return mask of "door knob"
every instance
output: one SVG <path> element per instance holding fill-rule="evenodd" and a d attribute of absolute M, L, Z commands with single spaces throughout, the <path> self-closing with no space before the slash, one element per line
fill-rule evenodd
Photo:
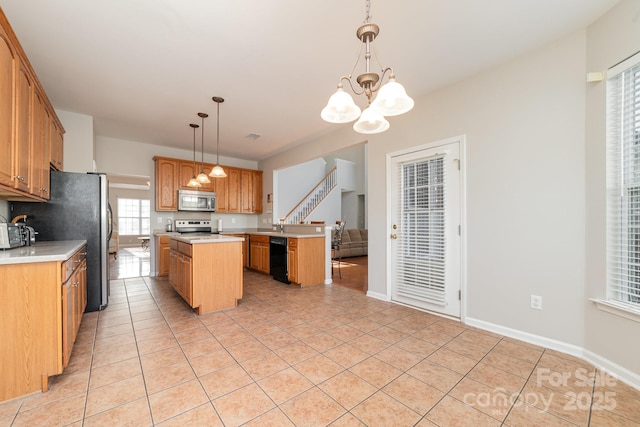
<path fill-rule="evenodd" d="M 393 235 L 392 233 L 390 237 L 393 239 L 397 239 L 398 238 L 397 234 L 394 233 Z"/>

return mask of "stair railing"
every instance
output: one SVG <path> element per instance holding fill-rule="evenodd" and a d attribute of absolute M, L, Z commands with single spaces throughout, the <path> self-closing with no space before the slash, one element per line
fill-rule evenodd
<path fill-rule="evenodd" d="M 337 168 L 335 167 L 305 196 L 304 196 L 300 202 L 283 217 L 283 222 L 289 224 L 296 224 L 303 223 L 305 220 L 311 213 L 327 196 L 337 185 Z"/>

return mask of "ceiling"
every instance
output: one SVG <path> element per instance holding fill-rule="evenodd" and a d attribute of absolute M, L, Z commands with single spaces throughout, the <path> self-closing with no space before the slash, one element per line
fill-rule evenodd
<path fill-rule="evenodd" d="M 215 153 L 216 133 L 216 104 L 210 99 L 215 95 L 226 99 L 220 107 L 220 155 L 257 161 L 341 126 L 322 121 L 319 113 L 336 87 L 339 77 L 352 72 L 361 44 L 354 33 L 365 17 L 366 1 L 236 0 L 0 0 L 1 5 L 55 108 L 93 116 L 96 135 L 192 150 L 193 136 L 189 123 L 200 123 L 199 111 L 211 115 L 205 122 L 205 152 Z M 398 79 L 413 98 L 482 71 L 591 23 L 619 1 L 613 0 L 371 0 L 371 21 L 381 26 L 375 49 L 383 67 L 393 67 Z M 355 101 L 363 108 L 367 101 L 360 95 Z M 255 141 L 245 137 L 251 133 L 262 135 Z M 354 74 L 365 72 L 362 62 Z"/>

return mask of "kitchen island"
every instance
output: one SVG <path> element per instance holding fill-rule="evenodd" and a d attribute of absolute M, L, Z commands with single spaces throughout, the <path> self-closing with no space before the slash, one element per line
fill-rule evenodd
<path fill-rule="evenodd" d="M 202 314 L 217 310 L 236 307 L 237 301 L 243 297 L 243 271 L 242 248 L 244 239 L 239 237 L 220 235 L 197 236 L 181 235 L 171 235 L 169 245 L 169 282 L 174 289 L 198 314 Z"/>

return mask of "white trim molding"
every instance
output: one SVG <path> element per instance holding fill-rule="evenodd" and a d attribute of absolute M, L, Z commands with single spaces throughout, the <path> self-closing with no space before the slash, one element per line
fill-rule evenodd
<path fill-rule="evenodd" d="M 640 391 L 640 375 L 625 368 L 609 360 L 583 348 L 545 337 L 521 331 L 473 318 L 467 317 L 465 323 L 468 325 L 513 338 L 522 341 L 564 353 L 580 358 L 592 364 L 597 368 L 606 372 L 634 388 Z"/>
<path fill-rule="evenodd" d="M 633 321 L 640 322 L 640 310 L 634 308 L 621 303 L 618 303 L 614 301 L 591 298 L 590 297 L 590 301 L 594 302 L 598 309 Z"/>

